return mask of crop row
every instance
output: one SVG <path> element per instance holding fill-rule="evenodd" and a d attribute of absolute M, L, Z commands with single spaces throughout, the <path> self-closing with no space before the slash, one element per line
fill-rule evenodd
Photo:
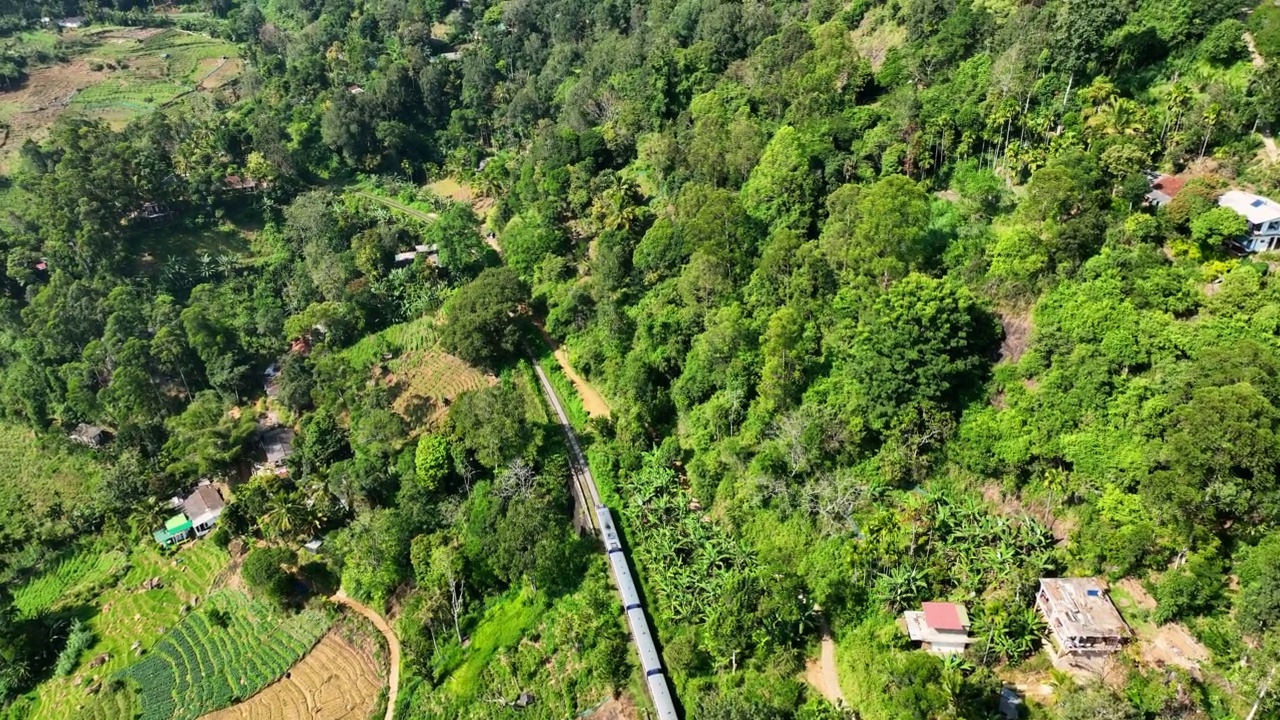
<path fill-rule="evenodd" d="M 108 581 L 125 566 L 125 554 L 119 551 L 101 552 L 87 549 L 59 562 L 57 566 L 14 591 L 14 604 L 25 616 L 32 616 L 53 606 L 72 591 L 84 588 L 93 589 Z"/>
<path fill-rule="evenodd" d="M 277 679 L 311 648 L 328 627 L 330 621 L 324 615 L 309 611 L 286 617 L 236 592 L 226 591 L 212 596 L 205 607 L 222 611 L 226 619 L 221 624 L 210 621 L 210 610 L 191 614 L 163 637 L 143 660 L 120 674 L 136 682 L 140 690 L 143 720 L 191 719 L 246 698 Z"/>

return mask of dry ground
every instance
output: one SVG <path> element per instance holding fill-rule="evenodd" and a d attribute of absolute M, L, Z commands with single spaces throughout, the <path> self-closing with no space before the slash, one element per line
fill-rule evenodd
<path fill-rule="evenodd" d="M 112 73 L 104 69 L 96 71 L 90 68 L 90 59 L 81 57 L 69 63 L 38 69 L 31 72 L 28 80 L 21 88 L 0 93 L 0 119 L 9 122 L 8 134 L 0 152 L 0 172 L 8 172 L 10 159 L 28 138 L 38 141 L 46 137 L 54 119 L 66 110 L 67 104 L 77 91 L 101 82 Z"/>
<path fill-rule="evenodd" d="M 390 373 L 383 379 L 393 390 L 392 409 L 417 427 L 432 424 L 443 418 L 452 402 L 463 392 L 496 383 L 496 378 L 485 374 L 456 357 L 442 352 L 429 350 L 406 352 L 390 364 Z"/>
<path fill-rule="evenodd" d="M 203 716 L 203 720 L 366 720 L 374 709 L 383 682 L 376 667 L 368 655 L 359 652 L 335 633 L 330 631 L 310 653 L 287 673 L 284 678 L 269 686 L 243 703 Z"/>

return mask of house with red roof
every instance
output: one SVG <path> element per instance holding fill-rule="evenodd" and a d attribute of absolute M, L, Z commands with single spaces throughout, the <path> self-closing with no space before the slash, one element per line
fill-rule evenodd
<path fill-rule="evenodd" d="M 924 602 L 920 611 L 908 611 L 903 613 L 903 620 L 908 634 L 911 639 L 922 643 L 922 649 L 941 655 L 960 653 L 974 640 L 968 633 L 970 622 L 965 606 L 959 603 L 937 602 Z"/>

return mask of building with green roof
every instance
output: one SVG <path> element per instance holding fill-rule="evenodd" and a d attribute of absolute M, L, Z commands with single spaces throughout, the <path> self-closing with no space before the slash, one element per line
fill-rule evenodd
<path fill-rule="evenodd" d="M 186 540 L 192 530 L 192 522 L 184 514 L 180 513 L 167 520 L 164 528 L 153 533 L 153 537 L 157 543 L 163 546 L 171 546 Z"/>

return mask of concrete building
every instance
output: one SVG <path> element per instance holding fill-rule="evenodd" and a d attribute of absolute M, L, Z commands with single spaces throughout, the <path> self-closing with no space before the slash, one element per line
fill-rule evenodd
<path fill-rule="evenodd" d="M 1085 658 L 1105 656 L 1122 648 L 1133 634 L 1107 595 L 1103 581 L 1096 578 L 1042 578 L 1035 605 L 1045 618 L 1051 642 L 1050 648 L 1054 655 Z"/>
<path fill-rule="evenodd" d="M 1237 190 L 1231 190 L 1222 194 L 1218 201 L 1219 206 L 1229 208 L 1245 218 L 1248 223 L 1247 235 L 1239 241 L 1246 251 L 1253 253 L 1280 249 L 1280 203 L 1268 198 Z"/>
<path fill-rule="evenodd" d="M 939 602 L 923 602 L 921 611 L 904 611 L 903 618 L 907 632 L 911 639 L 922 643 L 922 649 L 941 655 L 960 653 L 975 640 L 967 634 L 970 624 L 966 609 L 963 604 Z"/>

